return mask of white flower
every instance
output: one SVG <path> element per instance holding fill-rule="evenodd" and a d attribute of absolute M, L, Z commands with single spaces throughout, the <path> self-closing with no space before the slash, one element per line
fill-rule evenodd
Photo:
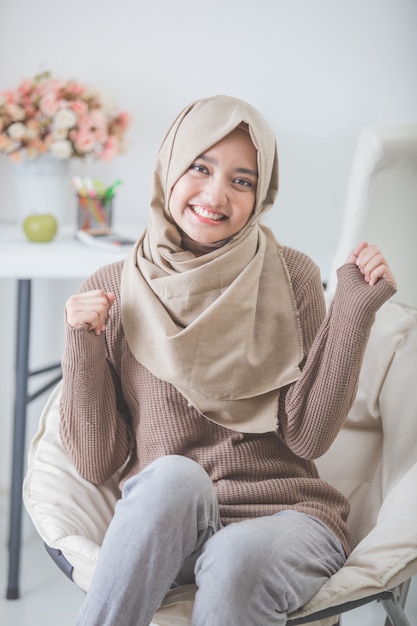
<path fill-rule="evenodd" d="M 50 147 L 50 151 L 55 158 L 62 159 L 68 158 L 72 156 L 72 146 L 70 140 L 60 140 L 52 143 Z"/>
<path fill-rule="evenodd" d="M 10 125 L 7 131 L 8 134 L 11 139 L 18 140 L 22 139 L 25 135 L 25 126 L 20 122 L 15 122 Z"/>
<path fill-rule="evenodd" d="M 66 108 L 62 108 L 64 109 L 59 110 L 54 117 L 54 128 L 59 129 L 69 129 L 75 127 L 77 123 L 77 118 L 75 114 L 72 110 Z"/>
<path fill-rule="evenodd" d="M 54 141 L 61 141 L 67 138 L 68 134 L 68 129 L 66 128 L 54 128 L 53 131 L 53 137 Z"/>

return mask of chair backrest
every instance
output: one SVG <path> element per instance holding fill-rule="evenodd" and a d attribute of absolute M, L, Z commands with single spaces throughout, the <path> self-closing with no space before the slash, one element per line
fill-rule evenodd
<path fill-rule="evenodd" d="M 417 307 L 417 282 L 415 276 L 415 269 L 417 265 L 417 124 L 414 125 L 380 126 L 371 126 L 364 129 L 360 134 L 353 160 L 348 185 L 342 230 L 336 252 L 334 256 L 328 282 L 329 291 L 334 291 L 336 284 L 336 271 L 344 262 L 350 251 L 362 240 L 377 244 L 385 254 L 396 277 L 398 284 L 398 292 L 393 300 Z"/>

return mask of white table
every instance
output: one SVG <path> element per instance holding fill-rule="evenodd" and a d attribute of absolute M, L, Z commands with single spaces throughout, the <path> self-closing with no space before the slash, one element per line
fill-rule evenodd
<path fill-rule="evenodd" d="M 15 599 L 19 597 L 19 580 L 22 504 L 22 488 L 24 467 L 27 407 L 30 402 L 56 384 L 61 377 L 59 365 L 53 365 L 34 371 L 29 371 L 30 327 L 32 279 L 84 279 L 100 267 L 125 257 L 130 248 L 126 246 L 110 251 L 104 251 L 85 245 L 74 238 L 74 226 L 63 226 L 54 241 L 47 243 L 32 243 L 27 240 L 21 230 L 11 224 L 0 224 L 0 278 L 12 278 L 18 281 L 16 356 L 16 373 L 11 494 L 9 538 L 9 572 L 7 594 L 7 599 Z M 55 371 L 55 377 L 48 383 L 29 396 L 28 390 L 28 381 L 30 376 Z M 115 228 L 118 233 L 135 238 L 142 232 L 144 225 L 133 224 Z"/>

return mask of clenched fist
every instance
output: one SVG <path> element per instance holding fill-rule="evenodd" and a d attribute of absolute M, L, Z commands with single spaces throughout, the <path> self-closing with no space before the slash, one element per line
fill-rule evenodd
<path fill-rule="evenodd" d="M 397 288 L 396 282 L 387 262 L 378 248 L 374 245 L 370 245 L 366 242 L 361 242 L 350 254 L 346 260 L 346 263 L 355 263 L 370 286 L 376 284 L 378 280 L 382 278 L 387 280 L 395 288 Z"/>
<path fill-rule="evenodd" d="M 88 329 L 98 335 L 105 330 L 108 313 L 115 300 L 115 296 L 111 293 L 107 293 L 102 290 L 93 290 L 71 296 L 67 301 L 65 309 L 67 322 L 72 328 L 88 325 Z"/>

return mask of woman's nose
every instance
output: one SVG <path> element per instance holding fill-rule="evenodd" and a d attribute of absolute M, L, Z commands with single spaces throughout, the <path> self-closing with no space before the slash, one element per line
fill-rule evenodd
<path fill-rule="evenodd" d="M 225 183 L 221 180 L 214 177 L 210 177 L 207 182 L 206 193 L 208 202 L 214 207 L 223 206 L 227 201 L 227 187 Z"/>

